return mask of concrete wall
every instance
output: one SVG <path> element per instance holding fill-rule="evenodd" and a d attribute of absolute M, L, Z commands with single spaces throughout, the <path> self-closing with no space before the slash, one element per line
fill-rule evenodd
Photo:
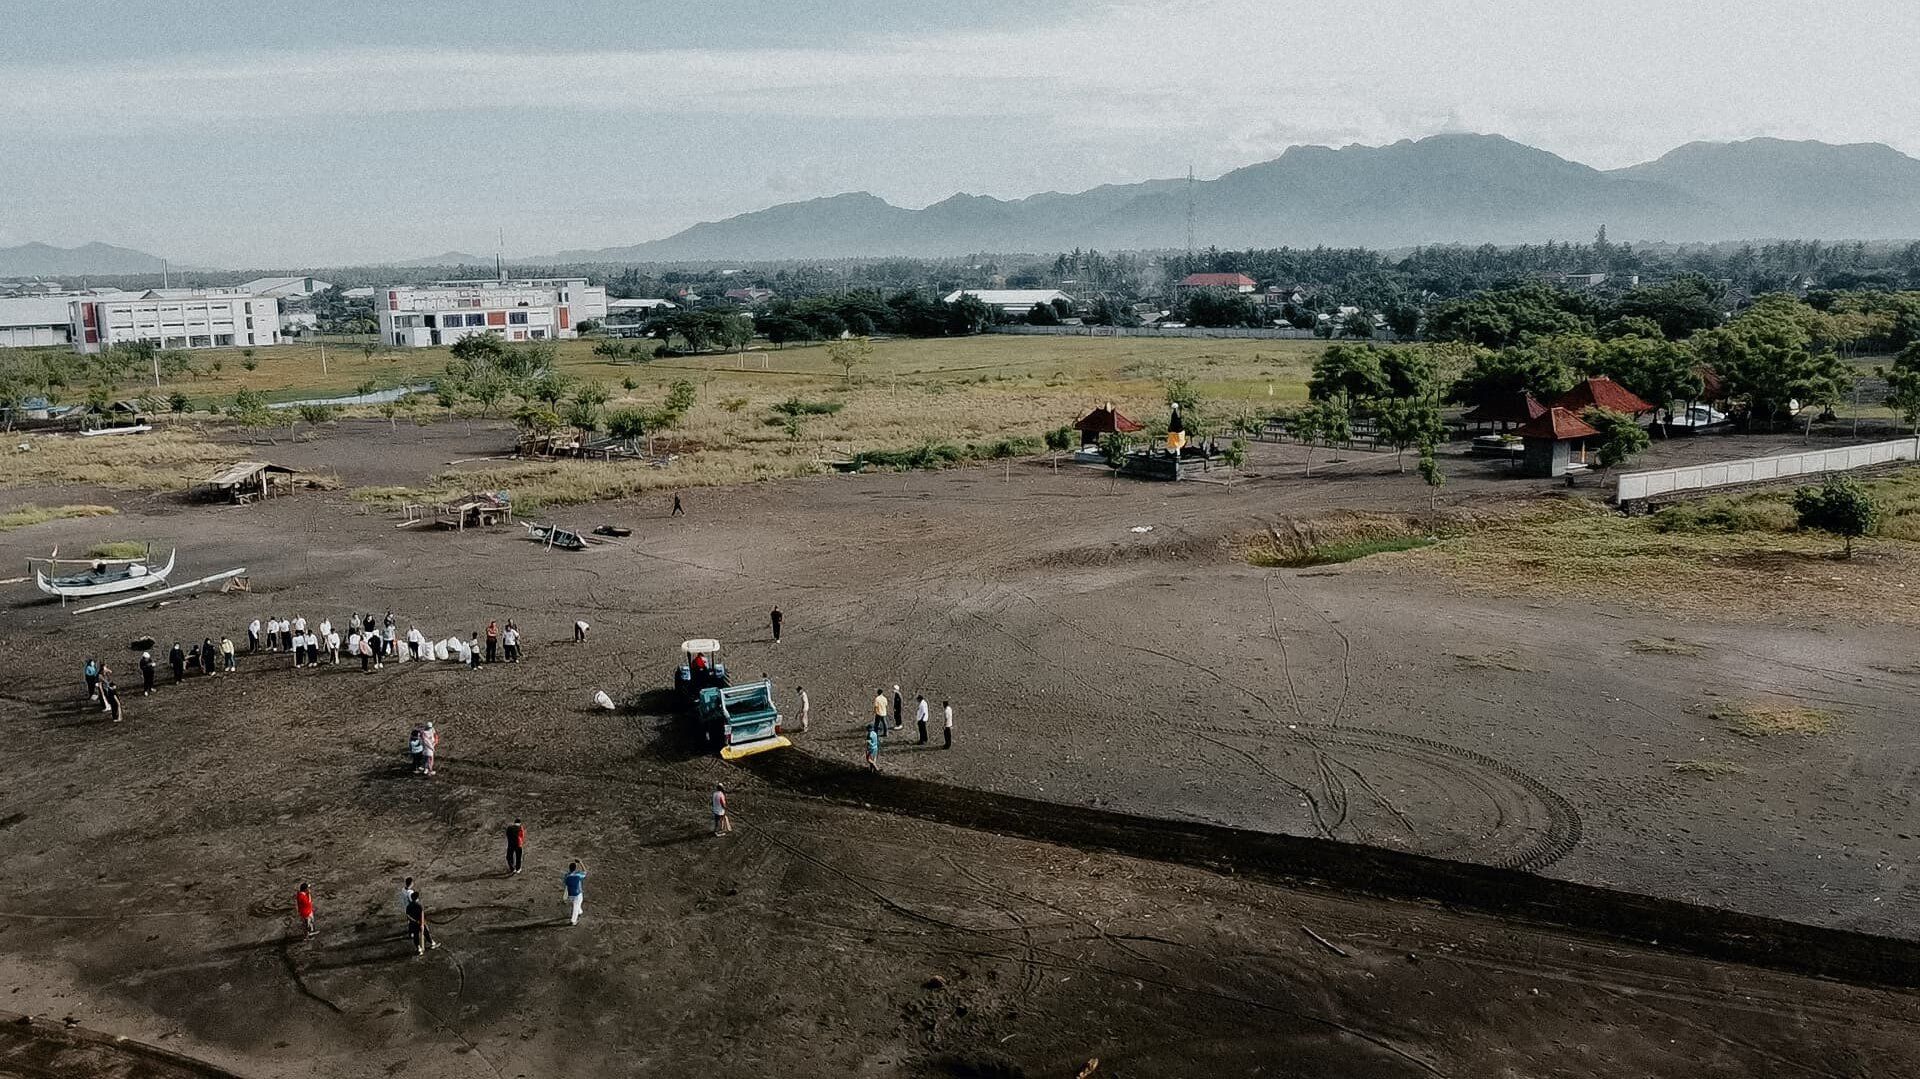
<path fill-rule="evenodd" d="M 1638 501 L 1663 495 L 1806 477 L 1901 461 L 1920 460 L 1920 436 L 1898 440 L 1667 469 L 1622 474 L 1618 477 L 1615 500 L 1620 503 Z"/>

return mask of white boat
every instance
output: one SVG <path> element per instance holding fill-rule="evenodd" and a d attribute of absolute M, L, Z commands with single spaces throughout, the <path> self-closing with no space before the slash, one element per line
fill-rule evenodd
<path fill-rule="evenodd" d="M 67 598 L 82 598 L 136 591 L 162 584 L 174 568 L 177 549 L 170 552 L 167 564 L 156 569 L 149 567 L 145 560 L 121 561 L 95 560 L 86 571 L 49 578 L 45 569 L 36 571 L 37 585 L 42 593 Z"/>

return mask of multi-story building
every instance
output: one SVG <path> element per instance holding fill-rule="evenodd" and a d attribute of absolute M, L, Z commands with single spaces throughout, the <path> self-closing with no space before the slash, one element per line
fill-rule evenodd
<path fill-rule="evenodd" d="M 70 341 L 77 352 L 97 353 L 117 343 L 147 341 L 166 349 L 220 348 L 278 344 L 281 339 L 278 300 L 233 288 L 158 289 L 100 297 L 75 298 L 69 302 Z"/>
<path fill-rule="evenodd" d="M 608 311 L 605 287 L 588 285 L 585 278 L 551 279 L 444 281 L 415 286 L 397 286 L 385 290 L 385 303 L 375 302 L 382 342 L 399 347 L 450 345 L 469 335 L 493 333 L 508 341 L 529 341 L 577 337 L 580 322 L 605 320 Z"/>

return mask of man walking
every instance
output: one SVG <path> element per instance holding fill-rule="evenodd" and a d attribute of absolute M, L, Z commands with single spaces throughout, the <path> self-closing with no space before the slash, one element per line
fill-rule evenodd
<path fill-rule="evenodd" d="M 304 882 L 299 886 L 296 896 L 296 915 L 304 927 L 306 938 L 312 938 L 316 933 L 314 907 L 308 883 Z"/>
<path fill-rule="evenodd" d="M 680 495 L 676 492 L 673 496 L 670 517 L 676 517 L 684 515 L 684 511 Z"/>
<path fill-rule="evenodd" d="M 439 736 L 433 721 L 428 721 L 422 732 L 422 742 L 424 754 L 424 774 L 428 776 L 435 775 L 435 760 Z"/>
<path fill-rule="evenodd" d="M 156 668 L 150 652 L 143 651 L 139 661 L 139 667 L 143 681 L 143 696 L 151 695 L 155 686 L 155 680 Z"/>
<path fill-rule="evenodd" d="M 796 687 L 799 696 L 800 714 L 799 722 L 801 732 L 807 732 L 810 718 L 810 699 L 804 687 Z"/>
<path fill-rule="evenodd" d="M 586 868 L 579 862 L 570 862 L 568 871 L 563 879 L 566 900 L 570 914 L 569 925 L 576 925 L 581 915 L 584 899 L 584 881 L 587 874 Z"/>
<path fill-rule="evenodd" d="M 929 707 L 924 695 L 916 695 L 916 720 L 918 731 L 918 745 L 928 745 L 928 729 Z"/>
<path fill-rule="evenodd" d="M 877 689 L 873 704 L 874 715 L 872 729 L 876 736 L 884 735 L 886 730 L 887 710 L 887 701 L 883 690 Z"/>
<path fill-rule="evenodd" d="M 490 664 L 496 662 L 496 650 L 500 635 L 500 629 L 497 620 L 490 620 L 486 628 L 486 662 Z"/>
<path fill-rule="evenodd" d="M 944 741 L 943 748 L 951 749 L 953 742 L 953 732 L 954 726 L 953 709 L 949 701 L 943 701 L 944 723 Z"/>
<path fill-rule="evenodd" d="M 412 891 L 406 912 L 410 931 L 417 955 L 424 955 L 427 950 L 438 947 L 431 934 L 422 897 L 418 891 Z"/>
<path fill-rule="evenodd" d="M 513 621 L 509 620 L 504 629 L 502 638 L 504 649 L 505 660 L 509 663 L 517 663 L 519 656 L 519 647 L 520 633 Z"/>
<path fill-rule="evenodd" d="M 778 644 L 781 638 L 783 616 L 780 607 L 776 606 L 772 609 L 770 617 L 773 643 Z"/>
<path fill-rule="evenodd" d="M 221 652 L 224 659 L 224 668 L 227 673 L 234 673 L 236 669 L 236 652 L 235 645 L 231 637 L 223 635 L 220 645 Z"/>
<path fill-rule="evenodd" d="M 410 910 L 416 893 L 413 884 L 414 878 L 407 876 L 399 890 L 399 905 L 405 918 L 409 921 L 407 933 L 411 933 L 411 914 Z"/>
<path fill-rule="evenodd" d="M 520 820 L 516 818 L 506 831 L 506 860 L 510 874 L 520 874 L 526 835 L 526 831 Z"/>
<path fill-rule="evenodd" d="M 892 691 L 892 707 L 891 712 L 893 729 L 902 729 L 904 724 L 903 711 L 903 699 L 900 684 L 894 684 Z"/>
<path fill-rule="evenodd" d="M 711 808 L 713 819 L 713 835 L 717 837 L 724 833 L 730 834 L 732 830 L 724 785 L 716 782 L 711 798 Z"/>
<path fill-rule="evenodd" d="M 169 660 L 175 685 L 179 683 L 184 679 L 186 658 L 184 650 L 179 642 L 175 641 L 172 645 L 169 655 Z"/>
<path fill-rule="evenodd" d="M 870 770 L 877 771 L 877 760 L 880 744 L 880 733 L 883 728 L 876 721 L 876 725 L 867 731 L 866 763 Z"/>

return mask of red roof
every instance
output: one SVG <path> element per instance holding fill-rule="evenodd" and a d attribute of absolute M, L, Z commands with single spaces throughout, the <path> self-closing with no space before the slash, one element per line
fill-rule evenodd
<path fill-rule="evenodd" d="M 1523 438 L 1548 438 L 1555 442 L 1569 441 L 1598 436 L 1598 430 L 1587 423 L 1576 414 L 1563 407 L 1556 405 L 1541 416 L 1521 427 L 1516 433 Z"/>
<path fill-rule="evenodd" d="M 1584 412 L 1587 408 L 1598 407 L 1628 415 L 1635 416 L 1654 411 L 1654 407 L 1606 376 L 1597 376 L 1578 383 L 1554 402 L 1556 407 L 1563 407 L 1576 414 Z"/>
<path fill-rule="evenodd" d="M 1179 283 L 1185 287 L 1251 288 L 1256 285 L 1255 280 L 1245 274 L 1237 273 L 1191 273 Z"/>
<path fill-rule="evenodd" d="M 1546 413 L 1547 409 L 1529 391 L 1519 390 L 1483 402 L 1465 414 L 1462 419 L 1471 423 L 1525 423 L 1538 418 Z"/>
<path fill-rule="evenodd" d="M 1075 422 L 1075 427 L 1082 432 L 1094 434 L 1136 432 L 1143 429 L 1143 425 L 1117 411 L 1110 403 L 1092 410 Z"/>

